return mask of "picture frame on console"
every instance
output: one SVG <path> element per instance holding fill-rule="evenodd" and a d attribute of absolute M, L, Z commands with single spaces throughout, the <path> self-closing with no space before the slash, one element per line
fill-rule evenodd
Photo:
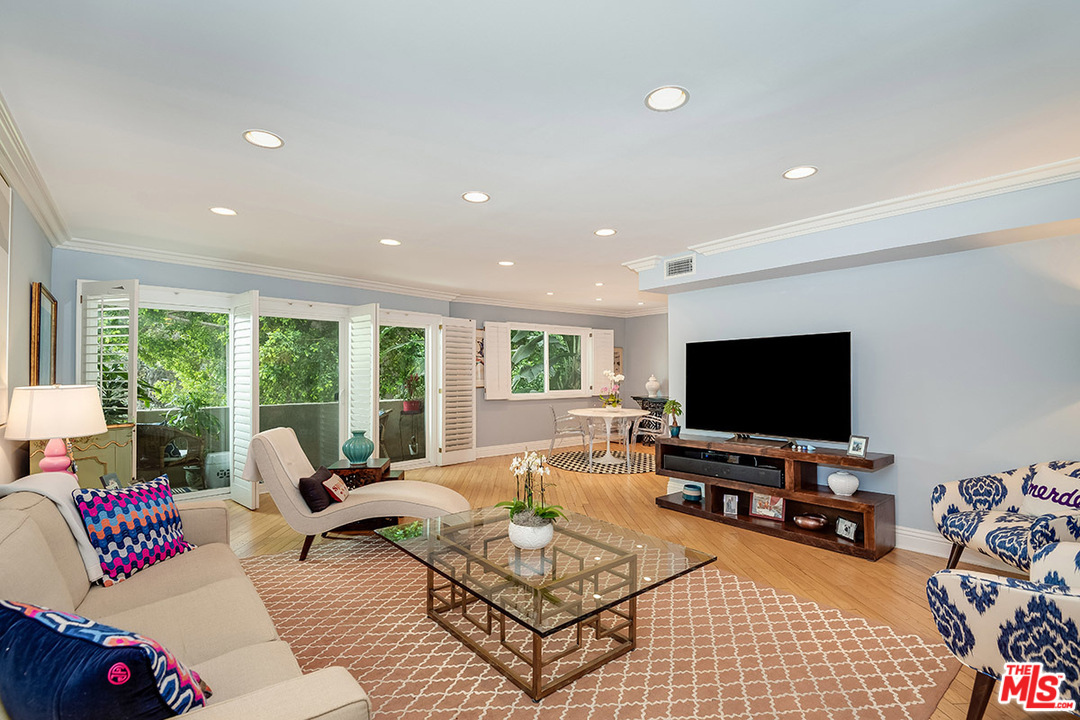
<path fill-rule="evenodd" d="M 853 457 L 865 458 L 867 453 L 867 449 L 869 438 L 866 436 L 859 436 L 851 435 L 849 441 L 847 455 Z"/>
<path fill-rule="evenodd" d="M 859 529 L 857 523 L 851 521 L 841 517 L 836 521 L 836 534 L 841 537 L 854 542 L 858 540 Z"/>
<path fill-rule="evenodd" d="M 753 493 L 750 511 L 751 516 L 782 522 L 784 519 L 784 499 L 779 497 L 775 497 L 765 494 Z"/>
<path fill-rule="evenodd" d="M 724 515 L 733 516 L 738 516 L 738 495 L 726 494 L 723 497 L 723 511 Z"/>

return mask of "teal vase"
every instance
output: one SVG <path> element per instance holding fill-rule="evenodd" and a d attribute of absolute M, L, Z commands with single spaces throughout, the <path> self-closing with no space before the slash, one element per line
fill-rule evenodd
<path fill-rule="evenodd" d="M 365 436 L 365 430 L 353 431 L 353 436 L 344 443 L 342 447 L 342 451 L 351 464 L 355 465 L 364 464 L 372 454 L 375 448 L 373 441 Z"/>

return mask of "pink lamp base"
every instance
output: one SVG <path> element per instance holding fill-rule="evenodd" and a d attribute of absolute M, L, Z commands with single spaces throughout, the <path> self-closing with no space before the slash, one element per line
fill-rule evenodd
<path fill-rule="evenodd" d="M 44 450 L 44 457 L 39 461 L 39 465 L 41 472 L 67 472 L 71 475 L 70 470 L 71 461 L 67 453 L 67 447 L 65 442 L 61 439 L 57 438 L 52 438 L 47 444 Z"/>

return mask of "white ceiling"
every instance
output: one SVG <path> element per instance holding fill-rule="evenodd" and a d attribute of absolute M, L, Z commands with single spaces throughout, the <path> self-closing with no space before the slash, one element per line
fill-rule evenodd
<path fill-rule="evenodd" d="M 770 1 L 450 2 L 124 0 L 0 0 L 0 89 L 74 237 L 529 303 L 619 312 L 663 306 L 664 297 L 640 293 L 625 260 L 680 252 L 689 245 L 847 208 L 1080 156 L 1080 2 L 799 0 Z M 653 113 L 642 104 L 647 91 L 668 83 L 688 87 L 691 101 L 675 113 Z M 256 126 L 284 136 L 285 148 L 267 152 L 243 143 L 240 132 Z M 819 175 L 797 183 L 780 179 L 781 171 L 798 164 L 817 164 Z M 459 195 L 475 188 L 493 195 L 486 205 L 466 204 Z M 239 216 L 225 219 L 207 212 L 217 204 L 237 209 Z M 592 231 L 609 225 L 620 233 L 600 239 Z M 401 248 L 379 246 L 382 237 L 401 239 Z"/>

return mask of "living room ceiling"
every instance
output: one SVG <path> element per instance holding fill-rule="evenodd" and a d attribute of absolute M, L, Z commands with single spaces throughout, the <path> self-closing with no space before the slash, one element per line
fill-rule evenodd
<path fill-rule="evenodd" d="M 0 89 L 73 237 L 150 250 L 242 261 L 523 304 L 620 314 L 664 307 L 664 297 L 638 292 L 636 275 L 620 263 L 761 228 L 1079 156 L 1080 3 L 985 0 L 901 3 L 876 1 L 660 2 L 412 3 L 251 1 L 127 2 L 120 0 L 1 0 Z M 653 112 L 643 104 L 648 91 L 671 83 L 689 89 L 689 103 L 673 112 Z M 284 148 L 264 151 L 243 141 L 241 132 L 262 127 L 284 137 Z M 804 163 L 821 169 L 811 179 L 784 180 L 783 171 Z M 492 195 L 485 204 L 466 203 L 460 195 L 475 189 Z M 235 218 L 210 214 L 213 205 L 234 208 Z M 610 238 L 592 234 L 604 226 L 619 231 Z"/>

